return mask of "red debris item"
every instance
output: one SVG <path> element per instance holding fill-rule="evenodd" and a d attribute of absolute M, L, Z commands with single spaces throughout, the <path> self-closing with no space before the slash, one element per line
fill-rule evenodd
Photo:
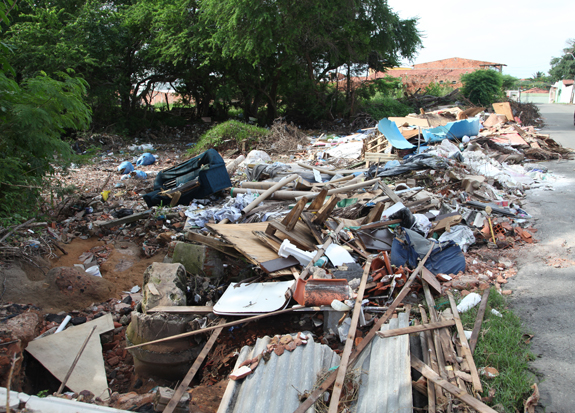
<path fill-rule="evenodd" d="M 293 298 L 302 306 L 312 306 L 331 305 L 332 301 L 335 300 L 344 301 L 350 298 L 350 291 L 347 279 L 318 279 L 302 280 L 298 278 Z"/>
<path fill-rule="evenodd" d="M 520 236 L 522 240 L 528 243 L 533 243 L 532 235 L 531 234 L 520 227 L 516 227 L 515 229 L 515 233 Z"/>

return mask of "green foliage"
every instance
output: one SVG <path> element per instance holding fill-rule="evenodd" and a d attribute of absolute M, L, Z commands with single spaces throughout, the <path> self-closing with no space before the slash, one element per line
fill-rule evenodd
<path fill-rule="evenodd" d="M 249 150 L 251 144 L 255 143 L 261 138 L 268 134 L 269 130 L 237 121 L 230 120 L 215 126 L 202 135 L 195 146 L 187 152 L 191 155 L 196 155 L 208 149 L 213 148 L 235 147 L 242 145 L 242 142 L 246 142 L 246 150 Z"/>
<path fill-rule="evenodd" d="M 510 75 L 504 74 L 506 75 L 502 75 L 502 81 L 503 79 L 502 88 L 503 91 L 515 89 L 517 87 L 517 83 L 519 79 L 511 75 Z"/>
<path fill-rule="evenodd" d="M 49 389 L 45 389 L 38 392 L 36 396 L 42 398 L 43 398 L 47 397 L 50 393 Z"/>
<path fill-rule="evenodd" d="M 553 57 L 550 62 L 551 66 L 549 73 L 552 82 L 568 79 L 575 79 L 575 39 L 568 39 L 566 43 L 567 43 L 567 47 L 563 49 L 564 53 L 562 57 Z"/>
<path fill-rule="evenodd" d="M 24 80 L 21 85 L 6 77 L 5 73 L 0 73 L 0 134 L 2 138 L 0 145 L 0 197 L 4 200 L 0 205 L 0 216 L 5 216 L 15 211 L 25 211 L 32 212 L 37 206 L 36 198 L 44 183 L 44 177 L 54 171 L 53 163 L 65 168 L 70 163 L 72 152 L 69 145 L 60 138 L 69 130 L 87 128 L 90 122 L 90 111 L 83 101 L 86 91 L 86 81 L 71 77 L 65 73 L 58 73 L 59 80 L 43 74 Z"/>
<path fill-rule="evenodd" d="M 429 95 L 440 97 L 442 97 L 449 94 L 449 93 L 453 92 L 453 88 L 447 85 L 440 84 L 435 82 L 431 82 L 425 89 L 425 90 L 424 94 Z"/>
<path fill-rule="evenodd" d="M 531 384 L 536 380 L 529 371 L 529 362 L 535 358 L 530 351 L 530 345 L 525 335 L 526 331 L 520 319 L 508 308 L 508 304 L 502 295 L 492 288 L 489 298 L 488 305 L 474 354 L 474 359 L 477 367 L 495 367 L 499 372 L 499 376 L 492 379 L 482 379 L 482 384 L 484 391 L 483 396 L 487 397 L 490 389 L 495 389 L 493 401 L 488 404 L 492 406 L 501 405 L 504 412 L 523 411 L 523 401 L 529 396 Z M 472 331 L 479 305 L 461 315 L 464 329 Z M 500 312 L 503 317 L 499 317 L 491 313 L 492 308 Z"/>
<path fill-rule="evenodd" d="M 499 72 L 492 70 L 478 70 L 461 76 L 461 80 L 463 84 L 462 92 L 465 97 L 475 104 L 486 107 L 503 98 L 503 93 L 502 89 L 503 83 L 503 77 Z"/>
<path fill-rule="evenodd" d="M 374 120 L 380 120 L 386 117 L 394 116 L 401 117 L 405 116 L 411 113 L 415 112 L 414 108 L 401 102 L 393 97 L 378 94 L 373 98 L 362 103 L 362 109 L 370 115 Z"/>

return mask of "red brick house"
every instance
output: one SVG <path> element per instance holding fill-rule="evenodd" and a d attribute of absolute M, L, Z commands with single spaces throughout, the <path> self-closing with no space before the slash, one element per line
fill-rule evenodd
<path fill-rule="evenodd" d="M 385 72 L 374 72 L 369 74 L 368 79 L 375 79 L 390 76 L 401 78 L 407 88 L 408 92 L 413 93 L 419 89 L 423 89 L 433 82 L 444 85 L 448 85 L 454 88 L 458 88 L 462 86 L 460 79 L 461 75 L 482 69 L 495 69 L 501 72 L 502 68 L 505 64 L 461 58 L 453 58 L 445 59 L 424 63 L 416 64 L 411 68 L 401 68 L 391 69 Z"/>

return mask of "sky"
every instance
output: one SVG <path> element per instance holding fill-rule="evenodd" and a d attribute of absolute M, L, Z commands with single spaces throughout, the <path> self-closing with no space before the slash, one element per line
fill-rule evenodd
<path fill-rule="evenodd" d="M 567 39 L 575 38 L 575 0 L 498 0 L 485 0 L 477 2 L 461 0 L 388 0 L 388 5 L 403 19 L 419 17 L 418 29 L 423 33 L 423 46 L 413 63 L 423 63 L 447 58 L 456 57 L 506 64 L 502 72 L 520 78 L 529 78 L 538 71 L 549 72 L 551 57 L 562 57 Z"/>

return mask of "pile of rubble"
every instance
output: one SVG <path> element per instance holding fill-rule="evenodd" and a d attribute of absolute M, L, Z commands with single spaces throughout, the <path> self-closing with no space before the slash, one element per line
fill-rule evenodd
<path fill-rule="evenodd" d="M 91 301 L 82 307 L 51 313 L 29 305 L 9 304 L 1 307 L 0 366 L 8 388 L 37 390 L 24 372 L 38 362 L 71 391 L 55 390 L 59 397 L 127 410 L 153 404 L 156 411 L 247 411 L 256 403 L 267 412 L 304 412 L 316 402 L 327 412 L 372 405 L 375 395 L 388 403 L 377 411 L 413 411 L 413 389 L 422 394 L 428 409 L 494 411 L 472 395 L 482 392 L 481 377 L 490 374 L 490 366 L 476 366 L 472 356 L 481 328 L 466 336 L 459 315 L 467 303 L 480 306 L 477 322 L 480 328 L 491 286 L 504 295 L 513 294 L 505 285 L 516 274 L 512 254 L 535 242 L 530 214 L 521 208 L 526 189 L 553 184 L 556 177 L 535 161 L 571 157 L 572 152 L 531 126 L 521 126 L 521 115 L 505 103 L 494 105 L 494 113 L 486 113 L 483 108 L 450 108 L 380 121 L 376 126 L 343 136 L 320 134 L 307 138 L 291 129 L 280 144 L 291 149 L 273 159 L 261 148 L 230 160 L 212 150 L 182 164 L 182 150 L 152 154 L 149 147 L 139 147 L 118 156 L 108 153 L 94 167 L 101 173 L 97 179 L 85 179 L 81 193 L 63 198 L 53 213 L 53 222 L 30 222 L 4 231 L 0 243 L 3 265 L 13 258 L 35 262 L 41 254 L 74 267 L 51 276 L 60 294 L 83 298 L 93 276 L 110 285 L 108 300 Z M 116 254 L 133 247 L 121 243 L 136 245 L 136 260 L 148 260 L 136 279 L 119 280 L 128 264 L 120 259 L 107 266 Z M 450 304 L 450 309 L 438 312 L 434 303 L 438 296 Z M 72 246 L 97 239 L 98 245 L 86 244 L 72 253 Z M 202 393 L 207 388 L 217 389 L 210 397 Z M 451 292 L 464 298 L 458 306 Z M 412 379 L 410 366 L 422 375 Z M 268 393 L 265 403 L 256 396 Z"/>

